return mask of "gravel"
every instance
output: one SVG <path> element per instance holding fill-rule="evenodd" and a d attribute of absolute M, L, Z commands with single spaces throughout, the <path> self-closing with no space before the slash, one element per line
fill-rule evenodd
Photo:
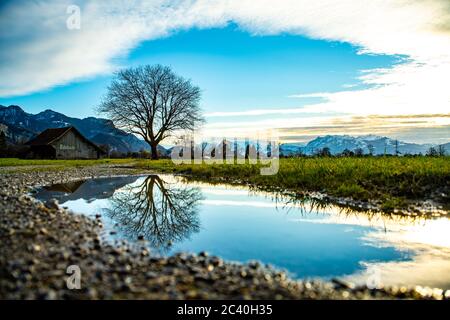
<path fill-rule="evenodd" d="M 99 219 L 92 219 L 69 212 L 53 201 L 43 204 L 26 194 L 34 187 L 84 178 L 137 173 L 123 167 L 98 166 L 86 168 L 71 168 L 61 171 L 6 173 L 0 173 L 0 299 L 7 299 L 392 299 L 396 298 L 417 299 L 441 299 L 450 297 L 450 293 L 437 289 L 396 287 L 380 289 L 370 289 L 366 287 L 356 287 L 352 284 L 337 280 L 331 282 L 309 281 L 293 281 L 283 272 L 256 262 L 245 264 L 231 263 L 203 252 L 196 255 L 183 253 L 163 258 L 154 256 L 144 247 L 131 246 L 125 242 L 115 245 L 102 242 L 100 235 L 101 227 Z M 81 289 L 68 289 L 66 281 L 69 276 L 66 271 L 70 265 L 78 265 L 81 271 Z"/>

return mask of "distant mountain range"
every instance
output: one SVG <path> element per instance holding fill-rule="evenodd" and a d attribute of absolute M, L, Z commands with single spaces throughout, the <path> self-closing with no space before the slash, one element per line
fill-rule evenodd
<path fill-rule="evenodd" d="M 327 135 L 315 138 L 306 144 L 290 143 L 282 144 L 280 147 L 280 153 L 283 155 L 291 155 L 300 154 L 311 155 L 325 148 L 328 148 L 332 154 L 338 154 L 343 152 L 344 150 L 353 151 L 360 149 L 366 154 L 370 153 L 371 149 L 374 155 L 391 154 L 395 154 L 397 145 L 397 151 L 401 154 L 426 154 L 430 147 L 436 147 L 436 145 L 430 144 L 421 144 L 409 143 L 385 137 L 373 135 L 357 136 L 357 137 L 346 135 Z M 443 145 L 448 155 L 450 149 L 450 143 L 448 143 Z"/>
<path fill-rule="evenodd" d="M 122 153 L 131 152 L 137 152 L 141 150 L 149 150 L 148 144 L 134 135 L 115 127 L 112 121 L 103 118 L 89 117 L 82 119 L 69 117 L 61 113 L 48 109 L 37 114 L 26 113 L 21 107 L 13 105 L 7 107 L 0 105 L 0 130 L 5 131 L 9 141 L 13 143 L 24 143 L 46 129 L 70 126 L 74 126 L 86 137 L 98 145 L 109 145 L 111 149 Z M 302 154 L 311 155 L 325 148 L 329 148 L 332 154 L 341 153 L 345 150 L 354 151 L 359 148 L 366 154 L 372 149 L 374 154 L 394 154 L 396 149 L 396 140 L 385 137 L 373 135 L 358 136 L 340 135 L 328 135 L 318 137 L 305 144 L 299 143 L 286 143 L 280 145 L 280 154 L 286 156 Z M 437 146 L 432 144 L 417 144 L 398 141 L 398 151 L 402 154 L 425 154 L 430 148 Z M 245 141 L 238 141 L 239 154 L 244 154 L 246 146 Z M 171 150 L 160 146 L 159 150 L 164 154 L 168 154 Z M 443 145 L 447 153 L 450 154 L 450 142 Z M 204 142 L 208 145 L 212 144 Z"/>
<path fill-rule="evenodd" d="M 7 107 L 0 105 L 0 127 L 5 127 L 8 140 L 13 143 L 22 143 L 27 141 L 46 129 L 72 126 L 76 127 L 83 135 L 98 145 L 109 145 L 112 151 L 117 151 L 122 153 L 131 152 L 137 152 L 141 150 L 149 150 L 148 144 L 135 136 L 115 127 L 112 121 L 105 119 L 92 117 L 88 117 L 83 119 L 69 117 L 61 113 L 48 109 L 37 114 L 26 113 L 21 107 L 13 105 Z M 165 152 L 165 148 L 161 147 L 160 150 Z"/>
<path fill-rule="evenodd" d="M 398 151 L 399 155 L 412 154 L 426 154 L 432 146 L 437 149 L 438 145 L 434 144 L 423 144 L 409 143 L 385 137 L 373 135 L 358 136 L 340 135 L 327 135 L 325 136 L 320 136 L 306 143 L 284 143 L 279 146 L 280 156 L 309 155 L 313 155 L 319 152 L 325 148 L 328 148 L 331 154 L 335 155 L 347 151 L 354 152 L 359 149 L 363 154 L 367 154 L 371 153 L 375 155 L 394 154 Z M 248 141 L 242 140 L 234 141 L 228 140 L 225 142 L 233 148 L 236 144 L 239 154 L 244 156 L 247 143 L 264 151 L 267 146 L 263 143 L 257 147 L 256 141 Z M 219 142 L 208 141 L 202 143 L 204 149 L 210 152 Z M 450 143 L 442 145 L 448 155 L 450 152 Z M 200 144 L 195 145 L 200 148 Z"/>

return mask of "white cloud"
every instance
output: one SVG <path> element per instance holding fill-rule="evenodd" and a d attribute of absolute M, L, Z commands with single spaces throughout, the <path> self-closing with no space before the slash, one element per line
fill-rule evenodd
<path fill-rule="evenodd" d="M 346 90 L 334 93 L 313 93 L 297 95 L 297 97 L 324 97 L 325 102 L 305 107 L 301 112 L 346 112 L 354 114 L 446 113 L 450 102 L 450 19 L 450 3 L 446 0 L 429 0 L 417 1 L 407 0 L 339 1 L 323 0 L 319 1 L 299 0 L 177 0 L 127 1 L 123 0 L 105 1 L 49 1 L 12 1 L 3 5 L 0 10 L 0 75 L 0 96 L 14 96 L 42 90 L 61 84 L 110 72 L 120 65 L 118 58 L 123 57 L 142 41 L 167 36 L 173 31 L 195 27 L 203 28 L 223 26 L 232 21 L 253 34 L 276 34 L 285 32 L 306 35 L 314 38 L 348 42 L 359 47 L 361 53 L 406 55 L 409 60 L 390 68 L 382 70 L 367 70 L 359 80 L 372 87 L 362 90 Z M 65 23 L 67 18 L 66 9 L 69 4 L 81 5 L 81 30 L 68 30 Z M 261 114 L 263 111 L 250 111 L 247 115 Z M 212 116 L 225 115 L 218 113 Z"/>
<path fill-rule="evenodd" d="M 316 92 L 316 93 L 298 94 L 293 94 L 288 96 L 288 98 L 316 98 L 327 99 L 331 94 L 332 93 L 322 92 Z"/>
<path fill-rule="evenodd" d="M 448 89 L 450 81 L 450 60 L 446 62 L 436 63 L 431 62 L 421 63 L 416 61 L 398 65 L 389 69 L 373 70 L 360 78 L 366 84 L 371 85 L 368 89 L 344 91 L 332 93 L 320 93 L 315 95 L 323 98 L 326 102 L 307 106 L 302 109 L 306 112 L 318 112 L 337 111 L 346 113 L 367 115 L 372 114 L 411 114 L 434 113 L 447 113 L 450 105 L 450 93 Z"/>
<path fill-rule="evenodd" d="M 324 115 L 292 116 L 286 117 L 285 115 L 257 120 L 245 115 L 232 121 L 210 121 L 204 127 L 202 131 L 203 136 L 218 137 L 254 138 L 258 136 L 268 135 L 277 136 L 283 141 L 308 141 L 325 134 L 343 135 L 347 134 L 354 135 L 375 134 L 399 139 L 410 142 L 425 143 L 446 143 L 450 141 L 450 113 L 442 114 L 392 115 L 370 115 L 358 116 L 352 115 L 340 116 Z"/>
<path fill-rule="evenodd" d="M 301 108 L 291 108 L 287 109 L 255 109 L 243 111 L 234 111 L 218 112 L 214 112 L 206 113 L 204 117 L 210 118 L 221 117 L 225 117 L 248 116 L 254 116 L 269 115 L 292 114 L 300 114 L 306 111 Z"/>
<path fill-rule="evenodd" d="M 166 36 L 173 30 L 182 28 L 215 26 L 224 23 L 213 7 L 206 8 L 206 2 L 176 1 L 169 2 L 160 0 L 138 1 L 53 1 L 16 1 L 5 4 L 0 11 L 0 40 L 2 47 L 0 54 L 0 74 L 5 75 L 0 78 L 0 96 L 13 96 L 38 91 L 76 80 L 111 72 L 119 65 L 117 58 L 123 57 L 143 40 L 154 39 Z M 65 22 L 69 16 L 66 12 L 67 7 L 72 4 L 80 5 L 81 11 L 81 28 L 77 30 L 68 30 Z"/>

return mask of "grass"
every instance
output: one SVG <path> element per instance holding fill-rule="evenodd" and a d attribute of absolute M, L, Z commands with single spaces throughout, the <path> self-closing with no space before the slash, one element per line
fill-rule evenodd
<path fill-rule="evenodd" d="M 34 159 L 3 158 L 0 158 L 0 173 L 14 173 L 19 172 L 42 171 L 57 171 L 71 168 L 110 164 L 113 165 L 127 164 L 134 165 L 139 161 L 143 161 L 144 160 L 129 159 L 109 159 L 87 160 L 56 160 Z"/>
<path fill-rule="evenodd" d="M 0 159 L 0 167 L 15 166 L 13 167 L 30 166 L 30 170 L 45 170 L 45 168 L 62 169 L 66 167 L 87 166 L 103 164 L 129 164 L 138 169 L 144 169 L 158 172 L 181 173 L 200 180 L 248 183 L 259 187 L 270 188 L 282 188 L 297 192 L 310 191 L 320 191 L 336 197 L 350 197 L 356 200 L 380 200 L 382 208 L 386 211 L 405 206 L 408 200 L 416 200 L 436 198 L 447 207 L 450 201 L 449 197 L 450 183 L 450 157 L 390 157 L 336 158 L 293 158 L 281 159 L 278 174 L 267 176 L 260 175 L 260 165 L 240 164 L 229 165 L 209 164 L 194 165 L 190 164 L 176 165 L 170 160 L 107 159 L 93 160 L 40 160 Z"/>
<path fill-rule="evenodd" d="M 157 171 L 166 172 L 175 172 L 188 174 L 198 179 L 212 181 L 220 179 L 227 181 L 240 181 L 262 187 L 281 188 L 299 192 L 306 191 L 320 191 L 336 197 L 350 197 L 356 200 L 380 200 L 382 208 L 386 211 L 405 206 L 407 200 L 419 200 L 439 197 L 439 201 L 445 204 L 449 204 L 450 174 L 450 157 L 375 157 L 353 158 L 296 158 L 280 159 L 280 166 L 279 171 L 276 175 L 268 176 L 261 176 L 257 165 L 210 165 L 206 164 L 198 165 L 180 165 L 176 166 L 169 160 L 140 162 L 136 165 Z"/>
<path fill-rule="evenodd" d="M 67 167 L 88 166 L 106 164 L 124 164 L 129 163 L 135 161 L 134 159 L 109 159 L 87 160 L 61 160 L 29 159 L 7 158 L 0 158 L 0 167 L 8 167 L 12 166 L 16 167 L 27 166 L 58 166 Z"/>

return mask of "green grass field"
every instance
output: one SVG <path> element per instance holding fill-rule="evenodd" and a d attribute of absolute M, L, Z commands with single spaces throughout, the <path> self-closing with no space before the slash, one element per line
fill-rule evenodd
<path fill-rule="evenodd" d="M 356 200 L 367 200 L 372 199 L 381 200 L 383 209 L 387 211 L 404 206 L 407 200 L 437 199 L 448 207 L 449 202 L 450 178 L 450 157 L 366 157 L 362 158 L 296 158 L 280 159 L 280 169 L 276 175 L 266 176 L 260 175 L 260 166 L 245 164 L 223 165 L 213 164 L 192 165 L 190 164 L 176 165 L 170 160 L 107 159 L 95 160 L 34 160 L 0 159 L 0 167 L 17 166 L 28 166 L 27 170 L 33 170 L 33 165 L 39 170 L 46 170 L 46 168 L 61 169 L 68 167 L 87 166 L 105 164 L 129 164 L 136 168 L 150 170 L 158 172 L 182 173 L 199 180 L 210 181 L 224 181 L 249 183 L 256 186 L 270 188 L 282 188 L 297 192 L 308 191 L 318 191 L 339 197 L 350 197 Z"/>
<path fill-rule="evenodd" d="M 110 159 L 88 160 L 58 160 L 28 159 L 6 158 L 0 158 L 0 172 L 8 173 L 34 171 L 55 171 L 62 170 L 69 168 L 92 166 L 99 165 L 115 165 L 126 164 L 135 165 L 138 160 L 132 159 Z"/>
<path fill-rule="evenodd" d="M 61 166 L 65 167 L 82 166 L 88 166 L 104 164 L 120 164 L 129 163 L 135 161 L 132 159 L 110 159 L 88 160 L 49 160 L 41 159 L 37 160 L 31 159 L 5 158 L 0 158 L 0 167 L 23 166 Z"/>
<path fill-rule="evenodd" d="M 450 157 L 431 158 L 427 157 L 365 157 L 363 158 L 300 158 L 280 159 L 280 168 L 278 174 L 270 176 L 260 175 L 259 167 L 254 165 L 174 165 L 168 160 L 141 162 L 137 165 L 158 171 L 185 173 L 201 180 L 212 181 L 219 179 L 234 181 L 238 180 L 258 186 L 271 188 L 284 188 L 294 191 L 321 191 L 333 196 L 342 197 L 351 197 L 356 200 L 378 199 L 382 201 L 382 208 L 387 211 L 404 206 L 407 199 L 413 200 L 434 198 L 445 204 L 449 204 L 450 174 Z"/>

